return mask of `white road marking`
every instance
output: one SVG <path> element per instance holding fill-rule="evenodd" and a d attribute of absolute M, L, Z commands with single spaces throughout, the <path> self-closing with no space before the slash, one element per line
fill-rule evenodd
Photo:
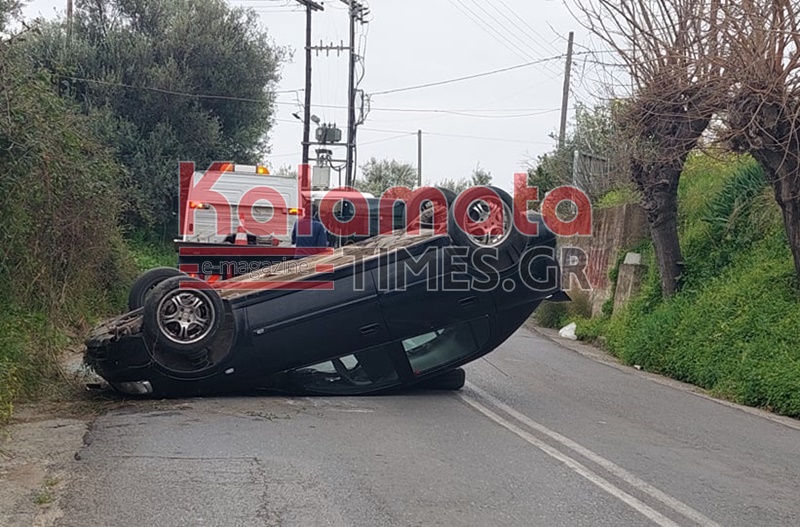
<path fill-rule="evenodd" d="M 656 524 L 663 527 L 679 527 L 681 526 L 638 499 L 622 490 L 607 480 L 592 471 L 584 465 L 543 442 L 490 410 L 481 404 L 462 395 L 461 397 L 464 402 L 496 423 L 512 432 L 532 445 L 538 448 L 548 455 L 563 463 L 572 470 L 600 488 L 628 505 Z"/>
<path fill-rule="evenodd" d="M 704 527 L 722 527 L 722 526 L 684 503 L 670 496 L 607 459 L 566 437 L 540 424 L 468 382 L 467 387 L 497 408 L 508 414 L 526 426 L 556 441 L 565 447 L 595 463 L 633 487 Z M 461 395 L 462 399 L 471 404 L 471 402 L 465 395 Z"/>

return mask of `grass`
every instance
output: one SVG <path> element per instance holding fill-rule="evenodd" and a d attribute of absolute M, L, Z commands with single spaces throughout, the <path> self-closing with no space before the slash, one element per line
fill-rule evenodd
<path fill-rule="evenodd" d="M 640 294 L 623 313 L 578 323 L 578 337 L 584 340 L 606 339 L 608 349 L 628 364 L 637 364 L 648 370 L 705 388 L 715 395 L 743 404 L 767 409 L 786 416 L 800 417 L 800 332 L 800 303 L 792 259 L 783 230 L 779 211 L 770 196 L 759 167 L 746 159 L 722 161 L 696 155 L 690 161 L 681 183 L 680 196 L 681 239 L 686 263 L 684 289 L 672 299 L 662 300 L 651 247 L 642 252 L 649 271 Z"/>
<path fill-rule="evenodd" d="M 640 194 L 632 187 L 619 187 L 611 190 L 597 200 L 594 204 L 594 209 L 605 209 L 632 203 L 638 203 L 640 200 Z"/>
<path fill-rule="evenodd" d="M 50 504 L 54 501 L 54 497 L 52 493 L 48 490 L 43 490 L 35 496 L 34 500 L 33 500 L 36 505 L 41 506 L 45 506 Z"/>
<path fill-rule="evenodd" d="M 139 237 L 129 243 L 137 269 L 141 272 L 158 267 L 177 267 L 177 254 L 175 250 L 172 246 L 162 242 L 156 241 L 150 241 Z"/>
<path fill-rule="evenodd" d="M 177 258 L 173 248 L 165 244 L 146 240 L 142 237 L 137 237 L 127 243 L 127 257 L 131 258 L 135 265 L 131 275 L 124 278 L 113 291 L 87 291 L 84 297 L 65 307 L 61 316 L 54 316 L 15 307 L 12 302 L 0 300 L 8 308 L 0 312 L 0 426 L 12 418 L 15 403 L 41 400 L 65 402 L 74 399 L 78 391 L 63 374 L 60 365 L 60 354 L 68 347 L 80 344 L 88 329 L 105 316 L 122 309 L 127 300 L 127 292 L 135 273 L 156 267 L 176 265 Z"/>
<path fill-rule="evenodd" d="M 56 327 L 44 315 L 20 312 L 12 308 L 0 314 L 0 424 L 8 421 L 12 416 L 14 403 L 19 400 L 29 400 L 46 393 L 53 385 L 47 382 L 59 378 L 56 356 L 58 351 L 69 344 L 69 338 L 64 332 Z"/>
<path fill-rule="evenodd" d="M 540 326 L 552 329 L 560 329 L 575 320 L 583 320 L 589 318 L 592 312 L 592 308 L 588 294 L 580 292 L 576 293 L 570 293 L 573 302 L 561 303 L 555 303 L 544 301 L 537 309 L 534 313 L 534 321 Z"/>

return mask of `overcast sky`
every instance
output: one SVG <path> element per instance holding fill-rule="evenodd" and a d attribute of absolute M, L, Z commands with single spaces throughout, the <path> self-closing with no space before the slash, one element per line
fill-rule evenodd
<path fill-rule="evenodd" d="M 365 75 L 360 86 L 369 94 L 476 74 L 539 60 L 538 64 L 491 76 L 424 89 L 372 96 L 372 111 L 359 131 L 358 165 L 372 157 L 397 159 L 417 166 L 417 129 L 424 130 L 423 171 L 425 185 L 445 178 L 467 177 L 478 163 L 491 172 L 499 186 L 511 188 L 514 173 L 522 169 L 526 160 L 553 149 L 554 143 L 549 134 L 558 133 L 567 33 L 575 30 L 577 47 L 585 43 L 586 35 L 559 0 L 368 0 L 369 24 L 359 28 L 361 49 L 365 49 Z M 304 87 L 304 62 L 305 16 L 294 0 L 228 0 L 231 4 L 254 8 L 277 44 L 294 49 L 294 60 L 283 67 L 278 110 L 278 122 L 271 134 L 272 154 L 268 162 L 275 167 L 287 164 L 295 166 L 301 161 L 302 124 L 291 115 L 301 110 L 302 92 L 290 92 Z M 324 121 L 336 122 L 345 131 L 347 120 L 347 58 L 333 54 L 313 58 L 313 112 Z M 340 0 L 324 1 L 325 11 L 314 14 L 314 40 L 337 44 L 348 39 L 347 8 Z M 570 117 L 576 100 L 591 103 L 591 84 L 584 78 L 579 54 L 573 69 Z M 43 15 L 48 18 L 65 9 L 66 0 L 33 0 L 24 11 L 28 17 Z"/>

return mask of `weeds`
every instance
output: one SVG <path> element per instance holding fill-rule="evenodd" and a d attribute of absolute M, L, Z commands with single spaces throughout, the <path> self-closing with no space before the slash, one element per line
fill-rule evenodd
<path fill-rule="evenodd" d="M 33 500 L 36 505 L 41 506 L 45 506 L 50 504 L 54 501 L 54 497 L 52 493 L 48 490 L 43 490 L 35 496 L 34 500 Z"/>
<path fill-rule="evenodd" d="M 719 396 L 793 417 L 800 417 L 800 334 L 796 329 L 800 323 L 800 305 L 795 294 L 797 287 L 791 254 L 774 204 L 763 200 L 766 186 L 759 168 L 746 159 L 723 163 L 693 157 L 681 184 L 681 231 L 686 263 L 684 289 L 672 299 L 661 299 L 651 248 L 642 251 L 649 271 L 639 295 L 623 313 L 578 323 L 578 337 L 584 340 L 593 340 L 605 335 L 609 350 L 626 362 L 700 386 Z"/>

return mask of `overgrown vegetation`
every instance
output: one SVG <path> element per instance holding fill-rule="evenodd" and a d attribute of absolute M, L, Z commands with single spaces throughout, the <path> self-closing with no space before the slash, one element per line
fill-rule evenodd
<path fill-rule="evenodd" d="M 19 16 L 19 2 L 0 0 L 0 295 L 0 424 L 10 419 L 15 401 L 57 392 L 63 376 L 58 355 L 66 346 L 81 341 L 88 328 L 104 315 L 122 308 L 131 282 L 142 269 L 175 263 L 174 250 L 163 243 L 172 234 L 177 190 L 177 165 L 180 160 L 255 162 L 267 151 L 267 136 L 273 113 L 274 85 L 284 52 L 273 46 L 252 11 L 230 7 L 221 0 L 86 0 L 78 1 L 70 39 L 64 20 L 9 30 L 9 23 Z"/>
<path fill-rule="evenodd" d="M 682 246 L 686 261 L 684 289 L 672 299 L 663 299 L 660 293 L 660 281 L 651 245 L 642 252 L 649 272 L 640 294 L 623 313 L 590 321 L 578 320 L 578 338 L 591 341 L 603 336 L 610 351 L 627 363 L 703 387 L 714 394 L 744 404 L 766 408 L 785 415 L 800 417 L 800 335 L 796 330 L 800 314 L 793 260 L 783 228 L 781 213 L 773 198 L 760 166 L 748 158 L 715 158 L 705 155 L 693 155 L 681 179 L 679 216 Z"/>
<path fill-rule="evenodd" d="M 58 97 L 49 84 L 47 76 L 29 69 L 14 42 L 5 42 L 0 45 L 0 97 L 4 107 L 0 113 L 0 285 L 0 302 L 3 306 L 0 329 L 0 420 L 9 418 L 14 397 L 34 395 L 42 386 L 40 380 L 56 378 L 59 368 L 54 354 L 66 343 L 64 329 L 85 324 L 90 315 L 110 308 L 117 290 L 132 276 L 118 220 L 121 205 L 118 182 L 123 170 L 92 132 L 92 119 L 77 112 L 72 103 Z"/>
<path fill-rule="evenodd" d="M 580 292 L 570 292 L 572 302 L 560 303 L 544 302 L 537 309 L 534 314 L 534 319 L 540 326 L 552 329 L 560 329 L 572 321 L 577 320 L 583 321 L 588 320 L 592 313 L 591 303 L 588 294 Z"/>

